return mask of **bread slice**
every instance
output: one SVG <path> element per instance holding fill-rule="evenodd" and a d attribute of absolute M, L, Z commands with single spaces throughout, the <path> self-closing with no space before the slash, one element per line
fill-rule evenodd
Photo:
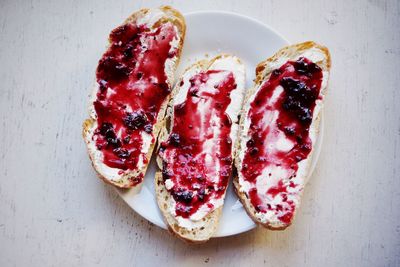
<path fill-rule="evenodd" d="M 141 148 L 141 153 L 140 157 L 141 164 L 139 164 L 133 169 L 121 170 L 123 169 L 107 166 L 104 162 L 104 158 L 103 154 L 96 146 L 96 142 L 94 138 L 95 133 L 99 126 L 97 122 L 98 117 L 94 106 L 94 102 L 100 89 L 100 85 L 97 81 L 91 96 L 89 111 L 90 118 L 83 122 L 83 137 L 87 145 L 88 151 L 92 164 L 98 175 L 105 182 L 120 188 L 129 188 L 141 185 L 145 173 L 152 154 L 165 113 L 165 110 L 172 94 L 167 95 L 161 104 L 153 125 L 152 132 L 148 134 L 147 144 L 145 148 Z M 175 48 L 174 56 L 168 57 L 164 64 L 164 71 L 169 89 L 171 91 L 173 83 L 175 71 L 179 62 L 185 36 L 186 26 L 184 18 L 178 11 L 168 6 L 164 6 L 154 9 L 142 9 L 132 14 L 120 27 L 130 24 L 137 25 L 145 25 L 152 31 L 156 31 L 159 26 L 170 22 L 175 29 L 176 35 L 170 43 L 170 51 Z M 113 42 L 109 38 L 109 48 Z M 144 41 L 141 39 L 142 46 Z"/>
<path fill-rule="evenodd" d="M 237 57 L 226 55 L 221 55 L 209 60 L 200 61 L 188 68 L 184 73 L 176 85 L 179 89 L 175 90 L 176 94 L 167 109 L 166 124 L 161 133 L 159 139 L 159 144 L 167 140 L 172 130 L 174 119 L 174 107 L 183 103 L 183 101 L 187 101 L 188 88 L 183 89 L 183 84 L 188 84 L 191 77 L 201 72 L 212 70 L 227 70 L 233 72 L 237 87 L 230 94 L 231 101 L 224 114 L 227 114 L 231 120 L 230 137 L 232 141 L 230 157 L 234 156 L 234 144 L 237 138 L 239 121 L 238 117 L 244 96 L 245 70 L 244 66 Z M 190 218 L 185 218 L 176 215 L 175 208 L 176 202 L 170 191 L 168 191 L 161 170 L 155 174 L 155 184 L 157 200 L 160 209 L 171 233 L 172 233 L 181 239 L 191 243 L 201 243 L 207 241 L 216 232 L 222 209 L 223 202 L 226 192 L 226 187 L 223 192 L 222 197 L 217 199 L 211 199 L 216 203 L 213 209 L 209 210 L 201 216 L 195 219 Z M 158 167 L 162 170 L 165 157 L 161 148 L 157 159 Z M 221 174 L 218 172 L 217 178 Z M 201 207 L 206 207 L 203 203 Z"/>
<path fill-rule="evenodd" d="M 269 173 L 270 177 L 267 177 L 266 173 L 257 174 L 256 187 L 259 186 L 261 192 L 266 192 L 262 201 L 270 205 L 265 213 L 256 209 L 250 200 L 249 193 L 253 185 L 246 182 L 242 173 L 244 155 L 247 148 L 249 137 L 250 120 L 248 116 L 251 104 L 263 84 L 270 79 L 272 71 L 279 68 L 288 61 L 295 61 L 302 57 L 308 58 L 322 69 L 322 80 L 320 92 L 315 106 L 309 130 L 309 136 L 311 140 L 311 144 L 314 145 L 319 131 L 321 111 L 327 87 L 331 62 L 329 50 L 325 47 L 310 41 L 285 47 L 280 50 L 274 55 L 266 60 L 258 64 L 256 68 L 256 77 L 254 86 L 248 91 L 241 114 L 240 127 L 240 137 L 236 145 L 235 165 L 237 170 L 237 176 L 234 177 L 234 185 L 235 191 L 247 212 L 250 217 L 257 223 L 267 228 L 274 230 L 282 230 L 289 226 L 300 203 L 301 196 L 308 177 L 314 149 L 312 147 L 310 152 L 306 158 L 298 162 L 298 169 L 294 177 L 290 177 L 296 189 L 289 188 L 290 184 L 289 180 L 283 180 L 278 173 Z M 280 210 L 283 205 L 282 200 L 284 196 L 279 193 L 276 195 L 268 195 L 269 189 L 274 187 L 278 181 L 283 181 L 283 190 L 287 195 L 291 202 L 292 215 L 283 220 L 285 213 Z M 271 142 L 267 138 L 265 142 Z"/>

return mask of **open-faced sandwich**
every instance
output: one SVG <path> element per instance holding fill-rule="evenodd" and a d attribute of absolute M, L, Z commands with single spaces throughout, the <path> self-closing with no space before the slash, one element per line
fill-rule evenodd
<path fill-rule="evenodd" d="M 300 199 L 309 173 L 314 147 L 319 130 L 320 116 L 329 77 L 330 63 L 330 57 L 328 49 L 313 42 L 307 42 L 283 48 L 270 58 L 260 63 L 256 69 L 256 80 L 253 88 L 249 90 L 245 100 L 240 123 L 240 138 L 237 144 L 235 162 L 238 176 L 234 178 L 234 186 L 239 197 L 250 217 L 256 222 L 270 229 L 284 229 L 291 224 L 296 211 L 300 204 Z"/>
<path fill-rule="evenodd" d="M 233 159 L 238 132 L 238 117 L 244 96 L 245 76 L 245 67 L 237 57 L 226 55 L 220 55 L 211 60 L 200 61 L 187 69 L 177 83 L 174 96 L 167 113 L 166 126 L 161 133 L 159 140 L 160 144 L 158 162 L 161 171 L 156 174 L 155 181 L 157 201 L 170 231 L 180 238 L 190 242 L 198 243 L 206 241 L 215 233 L 221 213 L 228 182 L 232 172 Z"/>
<path fill-rule="evenodd" d="M 176 10 L 170 7 L 162 7 L 154 9 L 143 9 L 131 15 L 123 24 L 112 31 L 109 37 L 109 45 L 99 62 L 96 73 L 96 81 L 90 105 L 90 117 L 83 124 L 83 136 L 86 143 L 91 161 L 99 177 L 106 182 L 121 188 L 130 188 L 141 184 L 152 154 L 165 113 L 166 108 L 172 93 L 172 88 L 175 70 L 179 61 L 184 40 L 186 27 L 183 16 Z"/>

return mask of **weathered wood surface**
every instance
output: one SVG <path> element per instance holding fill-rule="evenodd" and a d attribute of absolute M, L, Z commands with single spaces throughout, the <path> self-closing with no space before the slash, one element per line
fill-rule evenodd
<path fill-rule="evenodd" d="M 113 189 L 96 179 L 89 162 L 81 136 L 81 124 L 86 115 L 87 100 L 97 61 L 104 50 L 106 37 L 111 29 L 126 18 L 132 11 L 145 6 L 159 6 L 162 1 L 20 1 L 2 0 L 0 4 L 0 234 L 0 266 L 179 266 L 212 265 L 245 266 L 400 266 L 400 55 L 400 2 L 395 0 L 343 1 L 163 1 L 185 12 L 208 9 L 233 11 L 250 16 L 270 25 L 291 41 L 315 40 L 330 47 L 333 61 L 331 80 L 325 108 L 325 138 L 319 163 L 306 191 L 302 207 L 293 226 L 283 232 L 272 232 L 258 229 L 234 237 L 215 239 L 201 246 L 189 246 L 170 236 L 167 232 L 152 225 L 133 212 L 117 195 Z"/>

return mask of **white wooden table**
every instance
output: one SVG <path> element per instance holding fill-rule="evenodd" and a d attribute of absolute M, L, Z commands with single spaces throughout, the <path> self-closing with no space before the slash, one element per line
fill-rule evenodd
<path fill-rule="evenodd" d="M 87 98 L 98 60 L 104 49 L 106 37 L 111 29 L 120 23 L 133 11 L 141 7 L 152 7 L 160 5 L 161 1 L 56 1 L 23 1 L 1 0 L 0 6 L 0 266 L 194 266 L 198 265 L 255 266 L 400 266 L 400 10 L 400 2 L 396 0 L 342 1 L 164 1 L 184 12 L 203 10 L 227 10 L 250 16 L 270 25 L 291 41 L 315 40 L 330 47 L 333 63 L 329 93 L 326 100 L 324 145 L 317 168 L 305 192 L 303 204 L 293 226 L 283 232 L 274 232 L 258 229 L 234 237 L 215 239 L 201 246 L 190 246 L 172 237 L 165 231 L 147 222 L 129 208 L 117 195 L 114 190 L 97 179 L 90 165 L 81 136 L 81 123 L 86 116 Z"/>

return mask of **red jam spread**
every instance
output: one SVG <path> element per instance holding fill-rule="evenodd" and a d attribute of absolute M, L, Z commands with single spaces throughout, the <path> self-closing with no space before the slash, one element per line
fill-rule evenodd
<path fill-rule="evenodd" d="M 156 121 L 161 105 L 168 96 L 171 90 L 164 70 L 167 59 L 173 57 L 178 53 L 177 49 L 171 47 L 170 43 L 178 34 L 176 28 L 170 23 L 162 24 L 155 29 L 150 29 L 145 25 L 137 25 L 129 23 L 112 30 L 109 38 L 111 45 L 99 61 L 96 74 L 97 81 L 99 88 L 94 105 L 97 116 L 98 127 L 95 131 L 94 138 L 97 147 L 104 155 L 103 163 L 110 167 L 125 170 L 137 170 L 139 160 L 147 163 L 146 153 L 141 152 L 143 141 L 142 135 L 149 135 L 154 143 L 153 127 Z M 137 183 L 143 178 L 139 177 Z"/>
<path fill-rule="evenodd" d="M 174 105 L 174 116 L 172 130 L 167 141 L 162 143 L 160 149 L 160 155 L 163 160 L 163 178 L 165 183 L 170 178 L 174 186 L 168 190 L 176 202 L 176 215 L 186 218 L 195 213 L 201 206 L 206 205 L 209 210 L 213 210 L 214 206 L 209 200 L 220 198 L 224 195 L 232 169 L 232 142 L 230 135 L 232 122 L 226 111 L 231 101 L 230 94 L 237 86 L 232 71 L 209 70 L 192 76 L 186 83 L 190 83 L 185 102 Z M 180 87 L 185 84 L 181 81 Z"/>
<path fill-rule="evenodd" d="M 322 69 L 306 58 L 302 57 L 295 61 L 289 61 L 271 73 L 270 79 L 262 85 L 251 104 L 248 114 L 250 125 L 248 134 L 249 138 L 243 159 L 241 173 L 244 180 L 249 182 L 252 186 L 249 192 L 249 198 L 256 211 L 264 213 L 271 211 L 278 215 L 278 219 L 285 224 L 290 224 L 296 204 L 288 198 L 290 191 L 300 185 L 293 182 L 293 178 L 296 177 L 299 162 L 308 157 L 312 147 L 312 143 L 308 133 L 312 120 L 314 108 L 319 97 L 322 79 Z M 258 192 L 256 182 L 258 176 L 265 176 L 270 183 L 277 183 L 264 192 Z M 279 193 L 282 199 L 281 203 L 277 205 L 271 205 L 270 200 L 276 197 Z M 290 145 L 280 149 L 277 144 L 282 138 Z M 273 177 L 272 173 L 267 170 L 279 169 L 280 177 Z"/>

